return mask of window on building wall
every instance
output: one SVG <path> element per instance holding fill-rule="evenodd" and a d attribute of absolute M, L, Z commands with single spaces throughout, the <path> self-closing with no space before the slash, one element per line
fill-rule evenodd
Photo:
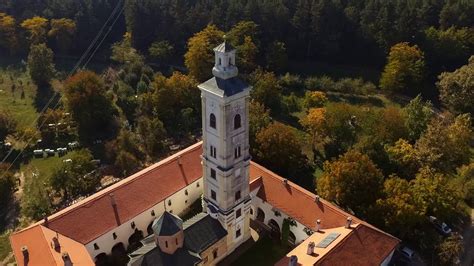
<path fill-rule="evenodd" d="M 210 116 L 210 127 L 216 129 L 216 119 L 215 115 L 211 113 Z"/>
<path fill-rule="evenodd" d="M 213 259 L 216 259 L 218 256 L 218 251 L 216 248 L 213 252 Z"/>
<path fill-rule="evenodd" d="M 240 114 L 238 114 L 234 116 L 234 129 L 237 129 L 241 127 L 241 118 Z"/>
<path fill-rule="evenodd" d="M 113 234 L 113 238 L 114 240 L 117 239 L 117 236 L 115 232 Z"/>
<path fill-rule="evenodd" d="M 151 216 L 155 216 L 155 213 L 153 209 L 151 212 Z"/>
<path fill-rule="evenodd" d="M 99 250 L 99 245 L 98 247 L 97 243 L 94 243 L 93 247 L 94 245 L 94 250 Z"/>
<path fill-rule="evenodd" d="M 241 191 L 240 190 L 236 192 L 235 195 L 235 199 L 236 201 L 240 199 L 241 197 Z"/>
<path fill-rule="evenodd" d="M 216 179 L 216 170 L 215 169 L 211 169 L 210 172 L 211 178 Z"/>
<path fill-rule="evenodd" d="M 215 147 L 211 145 L 210 146 L 210 153 L 211 157 L 216 158 L 217 154 L 217 152 L 216 147 Z"/>
<path fill-rule="evenodd" d="M 131 224 L 131 228 L 134 229 L 135 227 L 135 223 L 133 221 Z"/>
<path fill-rule="evenodd" d="M 186 188 L 185 193 L 185 195 L 188 196 L 188 192 Z"/>
<path fill-rule="evenodd" d="M 178 244 L 178 238 L 175 238 L 175 242 L 177 246 Z"/>
<path fill-rule="evenodd" d="M 236 238 L 240 237 L 241 235 L 241 229 L 237 229 L 236 232 Z"/>
<path fill-rule="evenodd" d="M 234 148 L 234 156 L 235 158 L 239 158 L 241 155 L 241 147 L 240 145 Z"/>
<path fill-rule="evenodd" d="M 200 187 L 200 183 L 198 181 L 196 184 L 196 187 Z"/>
<path fill-rule="evenodd" d="M 236 212 L 236 218 L 239 218 L 241 215 L 241 209 L 238 209 Z"/>
<path fill-rule="evenodd" d="M 253 210 L 254 209 L 250 208 L 250 214 L 253 215 Z"/>
<path fill-rule="evenodd" d="M 211 198 L 214 200 L 216 200 L 217 196 L 216 197 L 216 192 L 213 190 L 211 190 Z"/>
<path fill-rule="evenodd" d="M 172 203 L 171 200 L 168 200 L 168 206 L 171 206 Z"/>
<path fill-rule="evenodd" d="M 220 62 L 217 64 L 221 65 L 222 63 L 222 62 L 221 58 L 218 58 L 218 62 Z"/>
<path fill-rule="evenodd" d="M 168 241 L 165 241 L 165 247 L 168 248 Z"/>

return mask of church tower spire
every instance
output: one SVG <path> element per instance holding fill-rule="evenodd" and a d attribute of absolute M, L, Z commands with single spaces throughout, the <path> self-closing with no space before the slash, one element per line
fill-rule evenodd
<path fill-rule="evenodd" d="M 251 236 L 249 227 L 250 219 L 249 170 L 250 161 L 249 146 L 249 126 L 248 122 L 249 110 L 250 86 L 238 78 L 238 70 L 235 65 L 236 51 L 230 44 L 225 41 L 214 49 L 215 55 L 215 64 L 212 70 L 214 77 L 198 86 L 201 91 L 202 109 L 203 152 L 202 157 L 204 187 L 203 198 L 206 213 L 218 220 L 227 231 L 227 248 L 229 253 Z"/>

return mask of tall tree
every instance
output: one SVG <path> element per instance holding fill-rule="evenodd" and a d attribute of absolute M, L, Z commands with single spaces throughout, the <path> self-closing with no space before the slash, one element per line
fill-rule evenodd
<path fill-rule="evenodd" d="M 333 201 L 345 208 L 350 209 L 362 217 L 366 217 L 370 209 L 373 208 L 376 201 L 379 197 L 382 190 L 383 180 L 383 176 L 381 172 L 369 158 L 368 156 L 354 150 L 350 150 L 336 160 L 329 162 L 325 162 L 323 168 L 323 174 L 317 180 L 317 193 L 327 200 Z M 366 190 L 370 187 L 370 193 Z"/>
<path fill-rule="evenodd" d="M 269 72 L 258 70 L 252 74 L 251 78 L 251 82 L 253 86 L 253 90 L 251 92 L 252 98 L 256 101 L 262 103 L 265 107 L 269 108 L 272 113 L 276 114 L 280 110 L 281 104 L 281 93 L 282 89 L 279 83 L 277 78 L 273 72 Z"/>
<path fill-rule="evenodd" d="M 21 23 L 21 27 L 22 27 L 28 32 L 29 36 L 28 37 L 31 45 L 32 44 L 37 44 L 42 43 L 46 41 L 47 30 L 48 24 L 48 19 L 42 17 L 36 16 L 25 20 Z"/>
<path fill-rule="evenodd" d="M 5 139 L 7 135 L 14 133 L 16 128 L 17 122 L 13 119 L 12 114 L 6 111 L 0 111 L 0 142 L 1 142 Z"/>
<path fill-rule="evenodd" d="M 408 43 L 405 42 L 399 43 L 391 47 L 389 55 L 387 59 L 387 63 L 382 74 L 380 81 L 380 86 L 382 89 L 391 93 L 404 93 L 415 94 L 419 92 L 422 84 L 425 69 L 424 55 L 417 45 L 410 46 Z"/>
<path fill-rule="evenodd" d="M 214 60 L 213 49 L 222 42 L 222 40 L 224 33 L 218 29 L 215 25 L 209 25 L 201 31 L 197 33 L 192 37 L 188 41 L 188 50 L 185 55 L 185 64 L 188 69 L 190 74 L 195 77 L 199 81 L 203 81 L 210 77 L 212 73 L 211 70 L 214 64 Z"/>
<path fill-rule="evenodd" d="M 18 35 L 16 27 L 17 27 L 15 18 L 5 13 L 0 12 L 0 47 L 4 47 L 2 48 L 9 50 L 11 54 L 18 50 L 19 42 Z"/>
<path fill-rule="evenodd" d="M 440 93 L 440 98 L 443 104 L 453 112 L 457 114 L 466 113 L 474 114 L 474 56 L 471 56 L 468 64 L 452 72 L 444 72 L 439 77 L 439 82 L 437 83 Z"/>
<path fill-rule="evenodd" d="M 102 79 L 96 73 L 89 71 L 81 71 L 66 80 L 64 94 L 68 110 L 70 111 L 74 120 L 78 125 L 78 132 L 82 141 L 91 142 L 97 138 L 102 139 L 111 137 L 115 133 L 116 129 L 115 118 L 116 110 L 110 98 L 106 93 L 106 88 Z"/>
<path fill-rule="evenodd" d="M 76 23 L 72 19 L 63 18 L 59 19 L 54 19 L 50 20 L 51 28 L 48 33 L 48 36 L 55 39 L 56 44 L 60 51 L 66 52 L 70 49 L 73 42 L 73 38 L 76 31 Z"/>
<path fill-rule="evenodd" d="M 409 139 L 413 142 L 417 140 L 425 131 L 427 127 L 429 122 L 433 116 L 432 103 L 429 101 L 424 102 L 421 97 L 421 95 L 419 95 L 411 100 L 403 109 L 405 113 L 406 118 L 405 125 L 408 131 Z"/>
<path fill-rule="evenodd" d="M 43 42 L 42 44 L 32 45 L 28 57 L 28 68 L 30 76 L 32 80 L 37 86 L 41 88 L 49 84 L 50 80 L 54 77 L 55 71 L 53 60 L 53 51 L 46 46 Z"/>

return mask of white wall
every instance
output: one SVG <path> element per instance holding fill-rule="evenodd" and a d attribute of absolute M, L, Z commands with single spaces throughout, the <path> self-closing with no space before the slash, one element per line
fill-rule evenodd
<path fill-rule="evenodd" d="M 253 215 L 254 216 L 250 218 L 256 220 L 258 212 L 258 208 L 262 209 L 265 214 L 265 218 L 264 223 L 268 225 L 268 224 L 271 219 L 275 220 L 278 224 L 281 232 L 283 220 L 289 217 L 286 213 L 282 212 L 282 210 L 278 210 L 281 215 L 279 216 L 275 216 L 275 209 L 268 203 L 263 201 L 259 198 L 255 196 L 256 197 L 252 197 L 252 201 Z M 295 235 L 296 239 L 295 244 L 298 244 L 303 241 L 309 237 L 303 230 L 306 226 L 302 224 L 295 220 L 296 222 L 296 226 L 290 226 L 290 231 Z M 315 228 L 310 228 L 313 229 Z"/>
<path fill-rule="evenodd" d="M 143 232 L 144 236 L 148 236 L 147 229 L 148 225 L 155 219 L 159 217 L 165 210 L 165 205 L 167 211 L 171 211 L 175 214 L 181 214 L 193 203 L 201 197 L 203 187 L 202 178 L 199 179 L 162 201 L 128 221 L 123 221 L 121 225 L 113 229 L 87 244 L 86 243 L 86 248 L 93 259 L 99 254 L 102 253 L 110 254 L 113 246 L 121 242 L 126 249 L 128 246 L 128 238 L 134 233 L 135 229 L 132 228 L 131 223 L 134 222 L 137 229 Z M 93 249 L 95 243 L 99 246 L 98 250 Z M 117 235 L 117 239 L 113 239 L 113 232 Z M 153 209 L 155 213 L 155 216 L 150 215 Z M 167 205 L 169 200 L 171 200 L 171 206 Z M 185 193 L 186 189 L 188 193 L 187 197 Z M 197 185 L 199 182 L 199 188 Z"/>

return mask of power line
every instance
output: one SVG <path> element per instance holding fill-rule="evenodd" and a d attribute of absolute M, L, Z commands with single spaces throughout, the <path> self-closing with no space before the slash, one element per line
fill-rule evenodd
<path fill-rule="evenodd" d="M 114 9 L 101 28 L 91 43 L 70 72 L 67 76 L 66 79 L 75 73 L 80 66 L 87 55 L 92 49 L 95 45 L 104 31 L 107 25 L 113 17 L 115 17 L 107 32 L 103 36 L 103 37 L 90 56 L 82 68 L 86 67 L 95 54 L 98 50 L 118 20 L 125 8 L 124 0 L 120 0 L 117 4 Z M 31 128 L 35 125 L 41 116 L 49 107 L 55 98 L 60 94 L 56 91 L 50 98 L 47 103 L 42 109 L 38 115 L 32 123 Z M 30 138 L 26 143 L 18 154 L 2 175 L 0 179 L 7 173 L 18 159 L 23 153 L 26 148 L 31 142 L 34 138 Z M 2 164 L 6 161 L 13 151 L 13 149 L 11 149 L 4 158 L 1 162 Z M 62 97 L 60 97 L 57 102 L 53 108 L 57 108 L 59 104 Z M 38 127 L 39 130 L 45 125 L 46 119 Z M 25 137 L 26 133 L 25 132 L 22 136 L 23 139 Z M 123 5 L 122 9 L 119 7 Z M 120 10 L 117 14 L 117 12 L 120 9 Z"/>

